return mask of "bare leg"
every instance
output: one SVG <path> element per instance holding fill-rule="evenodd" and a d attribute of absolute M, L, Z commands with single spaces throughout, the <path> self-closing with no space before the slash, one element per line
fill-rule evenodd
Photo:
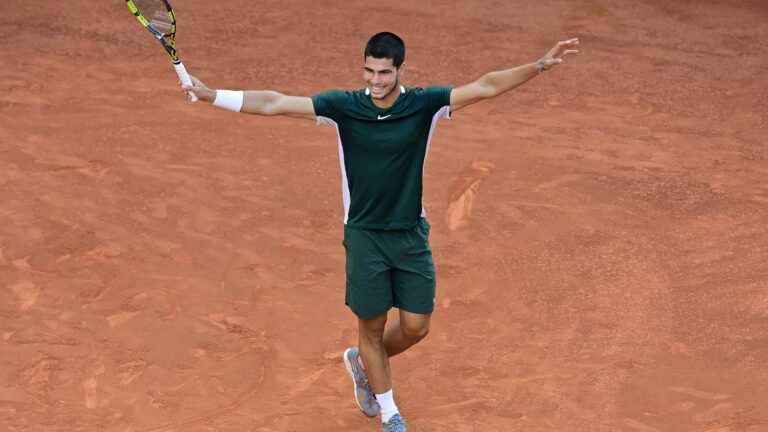
<path fill-rule="evenodd" d="M 398 322 L 391 324 L 384 334 L 383 341 L 388 357 L 392 357 L 401 353 L 408 349 L 425 338 L 429 331 L 430 321 L 431 315 L 416 314 L 402 310 L 400 310 L 400 318 Z"/>
<path fill-rule="evenodd" d="M 359 349 L 373 392 L 379 394 L 389 391 L 392 387 L 389 358 L 403 352 L 426 337 L 429 331 L 430 315 L 416 314 L 400 310 L 400 320 L 394 323 L 385 331 L 387 317 L 386 313 L 369 320 L 359 320 Z"/>
<path fill-rule="evenodd" d="M 375 394 L 380 394 L 384 393 L 392 389 L 391 380 L 391 375 L 388 355 L 383 342 L 384 331 L 387 319 L 387 314 L 385 313 L 372 319 L 366 320 L 359 319 L 359 345 L 360 355 L 364 364 L 371 388 Z"/>

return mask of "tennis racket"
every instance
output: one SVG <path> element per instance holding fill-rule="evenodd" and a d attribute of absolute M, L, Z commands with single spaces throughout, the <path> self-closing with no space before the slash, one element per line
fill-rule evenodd
<path fill-rule="evenodd" d="M 175 14 L 170 4 L 167 0 L 126 0 L 127 7 L 134 15 L 144 28 L 145 28 L 159 41 L 171 58 L 174 68 L 182 84 L 192 86 L 190 77 L 186 69 L 180 60 L 177 52 L 175 39 L 176 31 L 176 19 Z M 191 103 L 199 100 L 192 92 L 188 92 L 188 96 Z"/>

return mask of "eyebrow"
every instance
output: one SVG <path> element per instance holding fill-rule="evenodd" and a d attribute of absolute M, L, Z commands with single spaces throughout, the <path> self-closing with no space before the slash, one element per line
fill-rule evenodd
<path fill-rule="evenodd" d="M 389 68 L 384 69 L 378 70 L 379 73 L 389 73 L 393 72 L 393 69 Z M 366 66 L 364 66 L 364 70 L 371 72 L 376 72 L 376 70 Z"/>

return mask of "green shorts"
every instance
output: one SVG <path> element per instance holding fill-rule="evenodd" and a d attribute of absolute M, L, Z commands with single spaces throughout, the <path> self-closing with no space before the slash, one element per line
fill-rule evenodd
<path fill-rule="evenodd" d="M 435 272 L 431 249 L 428 242 L 430 224 L 423 217 L 414 228 L 403 230 L 369 230 L 345 226 L 343 243 L 346 250 L 346 297 L 345 302 L 360 319 L 371 319 L 386 312 L 393 307 L 417 314 L 430 314 L 434 310 L 436 281 Z"/>

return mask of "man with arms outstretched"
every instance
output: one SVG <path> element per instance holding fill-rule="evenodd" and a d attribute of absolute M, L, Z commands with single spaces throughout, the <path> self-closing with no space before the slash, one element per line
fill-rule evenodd
<path fill-rule="evenodd" d="M 311 97 L 288 96 L 274 91 L 249 91 L 211 90 L 193 76 L 193 87 L 185 87 L 201 100 L 231 111 L 268 116 L 281 115 L 311 119 L 337 128 L 341 168 L 344 211 L 344 246 L 346 250 L 346 303 L 358 318 L 359 346 L 347 349 L 344 354 L 344 362 L 354 384 L 356 403 L 365 414 L 372 417 L 381 414 L 384 432 L 404 432 L 407 426 L 393 399 L 389 358 L 403 352 L 424 338 L 428 333 L 435 300 L 435 271 L 428 239 L 430 229 L 422 203 L 422 182 L 425 159 L 437 121 L 464 107 L 505 93 L 563 61 L 565 55 L 577 52 L 578 39 L 561 41 L 538 61 L 506 70 L 491 72 L 468 84 L 458 87 L 405 87 L 401 82 L 405 52 L 404 42 L 394 33 L 382 32 L 373 36 L 365 47 L 363 75 L 366 87 L 355 91 L 327 91 Z M 386 328 L 387 312 L 393 307 L 399 308 L 399 320 Z"/>

